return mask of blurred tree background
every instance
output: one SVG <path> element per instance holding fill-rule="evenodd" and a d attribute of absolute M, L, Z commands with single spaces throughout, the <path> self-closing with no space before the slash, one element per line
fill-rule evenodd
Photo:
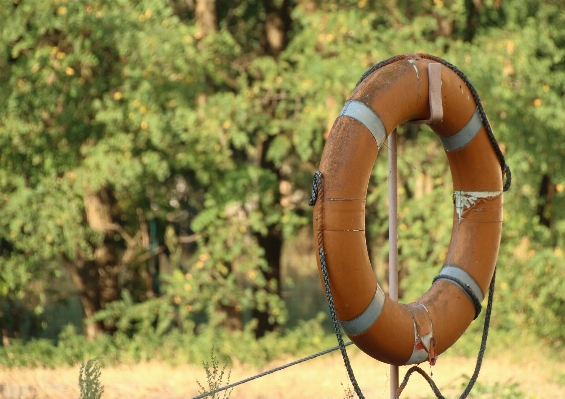
<path fill-rule="evenodd" d="M 288 311 L 288 301 L 308 301 L 306 292 L 285 301 L 283 290 L 293 284 L 283 272 L 283 257 L 292 258 L 293 251 L 313 252 L 308 203 L 312 174 L 316 171 L 329 129 L 360 76 L 373 64 L 397 54 L 423 52 L 441 56 L 464 71 L 477 88 L 514 176 L 512 189 L 505 194 L 505 221 L 499 259 L 494 328 L 500 331 L 528 330 L 558 349 L 565 345 L 565 169 L 562 165 L 565 154 L 565 3 L 561 0 L 489 0 L 377 1 L 329 0 L 11 0 L 0 4 L 0 323 L 3 347 L 45 335 L 56 342 L 61 329 L 51 328 L 60 312 L 48 314 L 48 306 L 79 297 L 82 317 L 76 328 L 89 340 L 153 337 L 160 343 L 172 334 L 195 336 L 211 331 L 252 332 L 256 338 L 295 324 L 302 315 Z M 451 232 L 451 177 L 439 141 L 426 126 L 414 125 L 399 127 L 399 202 L 401 298 L 405 303 L 422 295 L 442 265 Z M 367 233 L 373 265 L 382 282 L 386 276 L 387 247 L 386 162 L 380 157 L 375 166 L 367 201 Z M 294 262 L 292 268 L 316 270 L 313 255 L 307 264 Z"/>

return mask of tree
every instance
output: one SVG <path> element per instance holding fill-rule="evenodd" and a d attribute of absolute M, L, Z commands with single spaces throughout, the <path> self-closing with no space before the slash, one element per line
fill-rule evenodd
<path fill-rule="evenodd" d="M 0 36 L 0 202 L 0 297 L 9 302 L 39 292 L 34 302 L 39 313 L 44 297 L 37 281 L 71 273 L 86 314 L 97 322 L 86 326 L 89 338 L 103 331 L 154 331 L 164 335 L 173 325 L 185 332 L 198 332 L 200 327 L 223 324 L 237 328 L 256 317 L 258 337 L 284 323 L 287 316 L 281 296 L 281 255 L 286 239 L 308 223 L 310 215 L 306 202 L 328 131 L 359 77 L 375 63 L 399 53 L 428 52 L 445 58 L 465 72 L 476 86 L 514 174 L 513 190 L 506 194 L 507 217 L 499 262 L 502 297 L 519 308 L 499 315 L 496 322 L 505 329 L 546 318 L 537 333 L 563 343 L 565 337 L 558 327 L 565 311 L 562 285 L 564 176 L 562 171 L 563 99 L 565 94 L 563 17 L 557 1 L 389 1 L 385 2 L 288 0 L 134 2 L 129 0 L 57 1 L 22 0 L 0 6 L 3 24 Z M 442 263 L 449 237 L 450 175 L 437 139 L 420 125 L 399 127 L 400 171 L 400 260 L 404 301 L 420 296 Z M 386 166 L 380 158 L 375 167 L 367 201 L 367 235 L 373 262 L 382 281 L 387 252 Z M 159 251 L 175 271 L 166 277 L 148 262 Z"/>
<path fill-rule="evenodd" d="M 181 24 L 166 5 L 155 6 L 149 3 L 77 2 L 67 4 L 56 1 L 39 5 L 29 1 L 2 8 L 3 19 L 10 22 L 5 25 L 2 34 L 3 52 L 8 56 L 2 62 L 3 75 L 9 79 L 3 87 L 2 143 L 3 173 L 2 190 L 4 194 L 2 234 L 9 250 L 4 255 L 8 268 L 18 270 L 26 278 L 7 283 L 7 291 L 15 292 L 16 287 L 42 275 L 46 265 L 52 264 L 52 273 L 60 275 L 59 262 L 64 261 L 78 289 L 86 318 L 121 297 L 123 287 L 134 291 L 140 300 L 153 296 L 152 283 L 144 262 L 149 245 L 146 218 L 164 220 L 179 207 L 169 193 L 178 171 L 187 167 L 183 155 L 187 140 L 187 124 L 196 113 L 187 114 L 187 107 L 194 107 L 197 99 L 189 93 L 203 91 L 204 81 L 199 79 L 209 58 L 198 56 L 196 47 L 179 57 L 177 50 L 193 40 L 193 30 Z M 99 322 L 84 326 L 89 338 L 113 326 Z M 164 38 L 172 37 L 165 46 L 157 46 Z M 215 159 L 199 164 L 204 167 Z"/>
<path fill-rule="evenodd" d="M 184 309 L 190 314 L 204 308 L 212 318 L 219 295 L 226 306 L 267 309 L 274 306 L 283 318 L 280 301 L 276 302 L 277 282 L 253 277 L 248 285 L 238 284 L 230 268 L 235 261 L 243 272 L 261 276 L 262 263 L 254 234 L 234 246 L 235 234 L 241 235 L 251 223 L 255 232 L 262 230 L 261 210 L 242 218 L 238 201 L 248 213 L 254 206 L 248 195 L 274 185 L 271 176 L 260 171 L 252 162 L 236 162 L 247 141 L 247 131 L 234 132 L 230 140 L 230 119 L 222 116 L 230 108 L 235 111 L 234 90 L 238 88 L 235 69 L 227 69 L 228 61 L 238 56 L 238 47 L 227 32 L 214 32 L 211 2 L 198 2 L 196 11 L 203 21 L 183 24 L 168 6 L 141 2 L 47 3 L 37 13 L 33 0 L 1 9 L 9 23 L 2 32 L 4 52 L 10 56 L 1 66 L 9 79 L 3 93 L 2 155 L 5 163 L 3 186 L 4 197 L 2 235 L 6 243 L 5 259 L 24 276 L 6 283 L 6 296 L 38 277 L 47 262 L 54 275 L 61 275 L 60 262 L 64 262 L 76 285 L 87 319 L 132 291 L 134 301 L 146 301 L 156 295 L 152 290 L 154 276 L 147 267 L 149 236 L 147 219 L 157 220 L 158 224 L 180 223 L 191 217 L 186 208 L 199 215 L 192 224 L 199 238 L 196 261 L 187 267 L 177 264 L 187 291 L 193 282 L 195 288 Z M 113 331 L 115 318 L 85 324 L 86 334 L 92 339 L 102 331 Z M 178 306 L 177 293 L 169 298 Z M 258 204 L 271 204 L 270 196 Z M 209 277 L 216 276 L 212 287 Z"/>

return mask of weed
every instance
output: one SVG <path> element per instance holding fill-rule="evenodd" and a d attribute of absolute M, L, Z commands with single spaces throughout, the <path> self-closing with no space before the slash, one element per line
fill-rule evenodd
<path fill-rule="evenodd" d="M 345 388 L 343 384 L 341 384 L 343 389 L 344 389 L 345 396 L 344 399 L 354 399 L 355 397 L 354 393 L 349 385 L 346 387 Z"/>
<path fill-rule="evenodd" d="M 205 370 L 208 388 L 205 388 L 197 379 L 197 383 L 200 388 L 199 394 L 201 395 L 208 394 L 204 397 L 210 397 L 214 399 L 228 399 L 233 391 L 233 387 L 223 391 L 223 396 L 219 396 L 217 390 L 223 386 L 223 380 L 228 363 L 228 359 L 220 371 L 219 362 L 215 354 L 215 349 L 212 345 L 211 354 L 211 365 L 206 361 L 201 361 Z M 229 385 L 229 382 L 231 373 L 231 369 L 228 369 L 227 378 L 224 385 Z"/>
<path fill-rule="evenodd" d="M 79 377 L 80 399 L 100 399 L 104 389 L 100 382 L 100 378 L 101 374 L 100 367 L 96 362 L 100 357 L 89 360 L 86 364 L 86 367 L 83 362 L 80 369 Z"/>

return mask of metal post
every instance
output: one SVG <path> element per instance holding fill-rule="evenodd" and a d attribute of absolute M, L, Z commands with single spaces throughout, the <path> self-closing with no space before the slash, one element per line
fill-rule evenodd
<path fill-rule="evenodd" d="M 397 196 L 397 132 L 395 128 L 388 137 L 388 188 L 389 210 L 389 296 L 393 301 L 398 301 L 398 245 L 397 222 L 397 207 L 398 209 Z M 399 370 L 398 366 L 390 365 L 390 398 L 395 399 L 397 390 L 399 385 Z"/>

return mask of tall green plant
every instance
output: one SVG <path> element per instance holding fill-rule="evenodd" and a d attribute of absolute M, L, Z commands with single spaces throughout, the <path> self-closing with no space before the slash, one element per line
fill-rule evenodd
<path fill-rule="evenodd" d="M 96 362 L 98 358 L 90 359 L 86 364 L 82 363 L 79 374 L 80 399 L 100 399 L 104 391 L 104 388 L 100 381 L 101 372 L 100 367 Z"/>

